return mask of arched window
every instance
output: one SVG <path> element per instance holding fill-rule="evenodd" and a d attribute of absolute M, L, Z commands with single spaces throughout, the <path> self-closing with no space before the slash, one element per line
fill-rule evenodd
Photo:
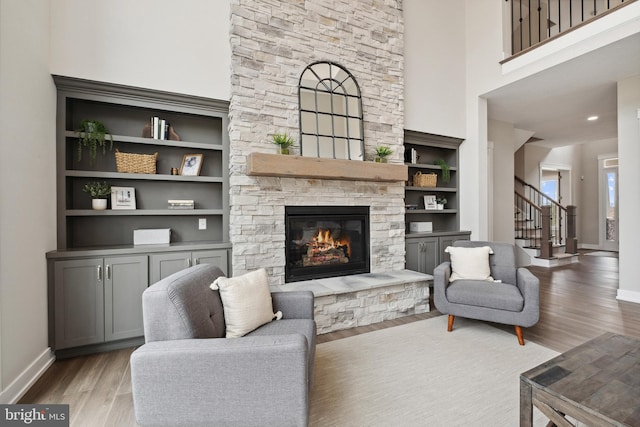
<path fill-rule="evenodd" d="M 344 159 L 364 160 L 364 145 L 362 103 L 360 89 L 355 79 L 348 70 L 337 64 L 330 62 L 316 62 L 306 67 L 301 75 L 299 83 L 299 106 L 300 140 L 301 153 L 303 156 Z"/>

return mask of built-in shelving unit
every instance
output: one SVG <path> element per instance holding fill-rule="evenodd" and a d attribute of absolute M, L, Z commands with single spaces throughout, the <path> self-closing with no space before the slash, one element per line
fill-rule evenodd
<path fill-rule="evenodd" d="M 443 250 L 456 240 L 469 240 L 471 232 L 459 230 L 459 185 L 458 173 L 459 161 L 458 150 L 461 143 L 461 139 L 406 130 L 404 136 L 405 164 L 408 169 L 408 179 L 405 187 L 406 255 L 406 268 L 428 274 L 433 274 L 433 268 L 443 261 L 449 259 Z M 435 187 L 418 186 L 414 184 L 414 175 L 419 172 L 426 174 L 436 173 L 437 178 Z M 426 209 L 424 196 L 432 195 L 439 199 L 446 198 L 447 202 L 442 209 Z M 432 232 L 410 232 L 410 222 L 431 222 Z M 444 160 L 449 167 L 450 179 L 444 183 L 442 167 L 433 163 L 438 160 Z"/>
<path fill-rule="evenodd" d="M 50 338 L 52 349 L 69 355 L 100 349 L 128 345 L 142 337 L 141 294 L 147 286 L 174 272 L 198 263 L 214 263 L 229 275 L 228 255 L 231 245 L 229 241 L 228 124 L 228 102 L 198 97 L 64 77 L 54 76 L 58 92 L 57 117 L 57 249 L 48 253 L 50 294 Z M 105 181 L 112 186 L 134 188 L 135 209 L 112 209 L 110 201 L 107 210 L 93 210 L 90 197 L 82 188 L 90 181 Z M 79 127 L 82 120 L 97 120 L 104 124 L 113 140 L 113 147 L 104 153 L 100 148 L 94 161 L 86 149 L 78 156 Z M 156 173 L 118 173 L 115 151 L 134 154 L 157 154 Z M 134 245 L 134 229 L 170 229 L 170 243 L 163 245 Z M 175 132 L 172 139 L 157 139 L 146 137 L 151 119 L 154 115 L 168 121 Z M 202 154 L 202 165 L 197 176 L 175 175 L 175 169 L 180 170 L 184 155 Z M 170 209 L 168 200 L 194 200 L 194 209 Z"/>

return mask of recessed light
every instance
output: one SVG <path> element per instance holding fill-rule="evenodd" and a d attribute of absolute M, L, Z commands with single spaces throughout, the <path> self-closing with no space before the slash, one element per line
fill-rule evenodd
<path fill-rule="evenodd" d="M 586 119 L 589 121 L 593 121 L 598 120 L 599 117 L 594 115 L 595 116 L 591 116 Z"/>

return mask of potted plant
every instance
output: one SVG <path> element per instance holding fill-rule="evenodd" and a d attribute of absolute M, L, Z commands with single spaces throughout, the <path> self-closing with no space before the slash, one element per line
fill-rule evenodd
<path fill-rule="evenodd" d="M 447 201 L 448 200 L 444 197 L 442 197 L 437 199 L 437 209 L 439 210 L 443 210 L 445 205 L 446 205 Z"/>
<path fill-rule="evenodd" d="M 279 146 L 279 153 L 287 155 L 289 154 L 289 147 L 293 146 L 295 142 L 292 137 L 285 132 L 281 134 L 279 133 L 272 136 L 272 143 L 273 143 Z"/>
<path fill-rule="evenodd" d="M 442 179 L 444 183 L 448 183 L 450 180 L 450 168 L 446 161 L 442 159 L 434 160 L 434 164 L 440 166 L 442 171 Z"/>
<path fill-rule="evenodd" d="M 375 162 L 387 163 L 387 157 L 393 154 L 393 150 L 388 146 L 377 146 L 375 150 L 376 155 Z"/>
<path fill-rule="evenodd" d="M 87 193 L 91 196 L 92 200 L 92 208 L 95 210 L 105 210 L 107 206 L 107 199 L 111 194 L 111 186 L 106 182 L 89 182 L 83 186 L 83 191 Z"/>
<path fill-rule="evenodd" d="M 79 132 L 78 147 L 78 161 L 80 161 L 82 157 L 82 151 L 85 146 L 89 148 L 90 163 L 94 163 L 96 156 L 98 147 L 102 147 L 102 153 L 105 154 L 107 144 L 106 140 L 108 135 L 110 143 L 109 149 L 111 150 L 113 146 L 113 138 L 108 132 L 104 124 L 96 120 L 82 120 L 79 125 L 78 134 Z"/>

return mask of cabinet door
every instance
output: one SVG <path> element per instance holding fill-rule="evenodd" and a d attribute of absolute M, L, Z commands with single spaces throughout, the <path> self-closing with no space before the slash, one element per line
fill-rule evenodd
<path fill-rule="evenodd" d="M 405 245 L 405 269 L 411 270 L 419 272 L 424 272 L 420 270 L 421 265 L 422 247 L 422 240 L 416 239 L 407 239 Z"/>
<path fill-rule="evenodd" d="M 432 238 L 414 239 L 407 240 L 405 246 L 406 250 L 405 263 L 407 269 L 427 274 L 433 274 L 433 270 L 437 266 L 439 261 L 438 250 L 438 240 L 437 236 Z"/>
<path fill-rule="evenodd" d="M 225 275 L 228 276 L 228 258 L 227 251 L 223 249 L 213 250 L 194 251 L 192 254 L 192 261 L 193 265 L 202 264 L 212 264 L 220 268 Z"/>
<path fill-rule="evenodd" d="M 191 251 L 186 251 L 184 252 L 176 252 L 156 254 L 149 255 L 151 265 L 150 272 L 150 284 L 155 283 L 168 276 L 191 266 Z"/>
<path fill-rule="evenodd" d="M 439 250 L 438 245 L 438 237 L 430 237 L 422 240 L 422 268 L 420 272 L 432 275 L 435 268 L 440 262 Z"/>
<path fill-rule="evenodd" d="M 104 262 L 105 276 L 105 341 L 144 336 L 142 316 L 142 294 L 148 285 L 148 261 L 147 256 L 132 256 L 128 257 L 117 257 L 105 258 Z"/>
<path fill-rule="evenodd" d="M 104 342 L 104 270 L 102 258 L 89 259 L 60 261 L 56 261 L 54 267 L 55 344 L 55 349 L 60 349 Z"/>

